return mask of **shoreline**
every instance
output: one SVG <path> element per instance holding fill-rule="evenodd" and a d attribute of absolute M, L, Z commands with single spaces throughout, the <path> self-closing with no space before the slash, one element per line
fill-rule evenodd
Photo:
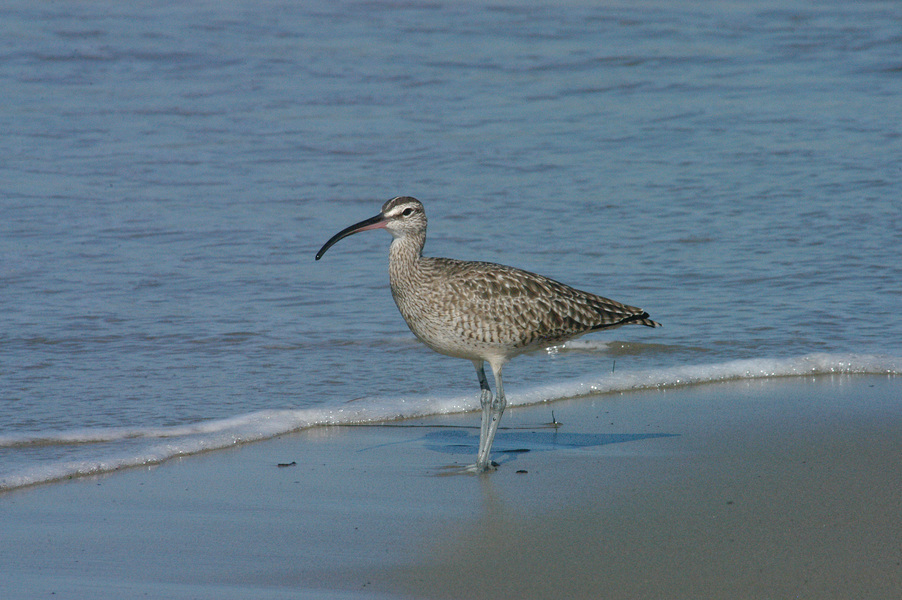
<path fill-rule="evenodd" d="M 160 464 L 172 459 L 232 448 L 297 433 L 314 427 L 342 425 L 368 425 L 454 414 L 478 408 L 476 399 L 471 395 L 430 399 L 374 398 L 353 407 L 318 407 L 260 410 L 239 415 L 168 427 L 106 427 L 17 435 L 0 435 L 0 447 L 13 461 L 13 465 L 3 463 L 0 478 L 0 494 L 32 486 Z M 781 378 L 856 375 L 891 375 L 899 372 L 898 358 L 856 354 L 820 354 L 814 353 L 787 359 L 747 359 L 605 375 L 596 373 L 576 380 L 518 390 L 508 406 L 545 405 L 565 399 L 572 400 L 601 395 L 668 390 L 734 381 Z M 46 462 L 38 460 L 17 467 L 9 451 L 18 447 L 26 451 L 40 447 L 53 448 L 69 459 Z"/>
<path fill-rule="evenodd" d="M 902 552 L 896 532 L 902 531 L 902 401 L 897 377 L 844 375 L 750 380 L 593 396 L 508 409 L 492 453 L 500 468 L 489 475 L 456 475 L 457 469 L 473 461 L 478 433 L 478 413 L 458 414 L 377 425 L 323 427 L 152 466 L 16 490 L 0 495 L 0 523 L 5 541 L 0 556 L 5 571 L 0 596 L 10 599 L 56 594 L 72 599 L 142 595 L 172 598 L 547 598 L 553 594 L 571 598 L 893 597 L 902 587 Z"/>

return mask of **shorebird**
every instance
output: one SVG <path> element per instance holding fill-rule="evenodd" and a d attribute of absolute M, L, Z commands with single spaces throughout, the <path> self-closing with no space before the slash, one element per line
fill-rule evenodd
<path fill-rule="evenodd" d="M 591 332 L 631 324 L 659 327 L 644 310 L 576 289 L 543 276 L 499 264 L 422 256 L 427 230 L 427 220 L 422 203 L 413 197 L 395 197 L 384 204 L 379 214 L 343 229 L 328 240 L 315 256 L 316 260 L 341 239 L 362 231 L 385 228 L 392 236 L 389 254 L 390 288 L 397 307 L 413 334 L 428 347 L 439 353 L 472 361 L 480 384 L 482 417 L 475 471 L 482 472 L 496 467 L 490 460 L 490 452 L 506 403 L 502 380 L 502 369 L 508 361 L 519 354 L 556 345 Z M 489 362 L 495 381 L 494 397 L 484 370 L 485 362 Z"/>

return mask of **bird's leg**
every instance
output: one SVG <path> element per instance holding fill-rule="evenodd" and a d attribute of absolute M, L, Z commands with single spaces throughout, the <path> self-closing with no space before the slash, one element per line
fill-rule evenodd
<path fill-rule="evenodd" d="M 482 415 L 478 456 L 482 454 L 482 449 L 487 437 L 490 418 L 490 414 L 493 397 L 486 376 L 484 369 L 484 361 L 473 361 L 479 381 L 481 390 L 480 402 L 482 410 Z"/>
<path fill-rule="evenodd" d="M 483 413 L 483 422 L 482 427 L 484 434 L 484 439 L 481 438 L 479 452 L 477 456 L 476 471 L 486 471 L 491 466 L 490 457 L 490 452 L 498 427 L 501 418 L 506 406 L 506 401 L 503 390 L 502 379 L 502 366 L 491 365 L 495 380 L 496 387 L 494 399 L 490 402 L 488 413 L 484 408 Z"/>

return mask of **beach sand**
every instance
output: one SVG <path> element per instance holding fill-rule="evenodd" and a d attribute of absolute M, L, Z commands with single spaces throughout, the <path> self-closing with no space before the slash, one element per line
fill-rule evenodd
<path fill-rule="evenodd" d="M 487 475 L 460 475 L 458 467 L 474 461 L 479 415 L 454 415 L 375 426 L 317 428 L 267 441 L 103 476 L 41 486 L 0 495 L 0 598 L 200 598 L 204 599 L 489 598 L 902 598 L 902 387 L 898 378 L 869 376 L 824 376 L 742 381 L 596 396 L 508 410 L 494 446 L 499 470 Z"/>

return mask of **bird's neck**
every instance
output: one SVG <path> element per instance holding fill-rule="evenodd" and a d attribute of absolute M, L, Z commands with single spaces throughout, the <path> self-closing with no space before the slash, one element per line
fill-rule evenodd
<path fill-rule="evenodd" d="M 405 265 L 409 267 L 414 266 L 416 262 L 421 256 L 425 241 L 425 234 L 409 234 L 393 239 L 390 248 L 389 256 L 391 264 Z"/>
<path fill-rule="evenodd" d="M 419 263 L 425 241 L 425 235 L 409 234 L 404 236 L 393 239 L 390 247 L 389 258 L 389 271 L 391 287 L 396 300 L 400 302 L 399 294 L 405 296 L 413 291 L 419 279 Z"/>

